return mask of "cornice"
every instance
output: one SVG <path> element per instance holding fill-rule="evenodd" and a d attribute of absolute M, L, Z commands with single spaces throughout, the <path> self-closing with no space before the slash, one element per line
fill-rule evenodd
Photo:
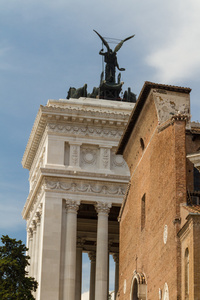
<path fill-rule="evenodd" d="M 134 105 L 135 104 L 131 103 L 113 101 L 89 99 L 89 98 L 84 99 L 80 99 L 66 100 L 49 100 L 47 106 L 41 106 L 36 117 L 25 151 L 23 156 L 22 163 L 23 167 L 30 170 L 34 158 L 40 143 L 40 141 L 47 125 L 47 124 L 52 123 L 57 124 L 62 127 L 68 123 L 74 123 L 82 125 L 83 123 L 88 124 L 92 126 L 97 125 L 109 126 L 110 128 L 114 128 L 119 127 L 124 128 Z"/>
<path fill-rule="evenodd" d="M 100 172 L 94 171 L 96 172 L 88 171 L 77 170 L 75 171 L 73 170 L 49 168 L 40 168 L 41 174 L 44 176 L 50 176 L 77 179 L 91 180 L 104 181 L 122 183 L 128 183 L 131 176 L 127 175 L 122 175 L 111 173 Z"/>
<path fill-rule="evenodd" d="M 185 239 L 189 233 L 191 229 L 191 227 L 192 227 L 196 225 L 200 226 L 200 214 L 198 213 L 189 213 L 187 217 L 186 216 L 187 221 L 180 230 L 179 229 L 178 235 L 181 240 Z"/>

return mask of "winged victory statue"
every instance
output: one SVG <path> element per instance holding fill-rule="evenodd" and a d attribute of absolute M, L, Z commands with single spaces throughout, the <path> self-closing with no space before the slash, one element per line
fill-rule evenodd
<path fill-rule="evenodd" d="M 125 71 L 125 69 L 123 68 L 119 68 L 119 66 L 117 60 L 117 53 L 120 49 L 125 41 L 126 41 L 134 37 L 135 35 L 130 36 L 119 42 L 116 46 L 114 50 L 114 51 L 110 48 L 108 43 L 95 29 L 94 31 L 100 38 L 107 49 L 107 53 L 106 51 L 105 53 L 103 49 L 100 50 L 99 54 L 103 56 L 104 56 L 104 60 L 106 64 L 105 71 L 105 80 L 106 82 L 111 84 L 115 84 L 115 77 L 116 67 L 117 67 L 119 71 Z"/>

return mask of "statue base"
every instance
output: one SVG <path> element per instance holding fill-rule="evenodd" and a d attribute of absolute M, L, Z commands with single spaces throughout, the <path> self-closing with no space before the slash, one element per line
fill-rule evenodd
<path fill-rule="evenodd" d="M 100 98 L 103 99 L 113 100 L 118 101 L 122 101 L 121 96 L 120 98 L 120 93 L 122 89 L 123 82 L 122 82 L 118 84 L 114 83 L 115 84 L 110 84 L 105 81 L 103 81 L 100 85 Z"/>

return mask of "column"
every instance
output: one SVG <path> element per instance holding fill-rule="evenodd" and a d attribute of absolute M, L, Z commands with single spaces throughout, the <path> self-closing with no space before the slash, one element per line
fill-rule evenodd
<path fill-rule="evenodd" d="M 115 264 L 115 299 L 116 299 L 119 286 L 119 255 L 120 254 L 116 253 L 112 255 L 114 256 L 113 257 Z"/>
<path fill-rule="evenodd" d="M 41 216 L 40 212 L 36 212 L 36 217 L 35 215 L 36 222 L 35 220 L 36 224 L 36 237 L 35 254 L 35 268 L 34 277 L 37 281 L 38 279 L 38 264 L 39 258 L 38 260 L 39 252 L 40 236 L 40 216 Z"/>
<path fill-rule="evenodd" d="M 76 272 L 76 252 L 77 230 L 77 213 L 79 206 L 80 203 L 75 201 L 70 200 L 66 200 L 66 214 L 67 212 L 66 221 L 66 225 L 65 254 L 65 258 L 64 279 L 64 284 L 63 299 L 68 300 L 75 300 L 75 294 Z"/>
<path fill-rule="evenodd" d="M 84 243 L 84 239 L 83 241 L 81 238 L 77 238 L 76 259 L 76 281 L 75 298 L 77 300 L 81 300 L 82 282 L 82 251 Z"/>
<path fill-rule="evenodd" d="M 31 256 L 32 256 L 30 261 L 31 269 L 31 276 L 34 277 L 35 275 L 35 262 L 36 264 L 35 259 L 36 243 L 36 222 L 34 219 L 32 222 L 33 237 L 33 241 L 32 246 L 33 244 L 32 251 Z"/>
<path fill-rule="evenodd" d="M 30 226 L 27 233 L 28 239 L 27 247 L 28 249 L 28 255 L 31 259 L 32 255 L 32 248 L 33 236 L 33 232 L 31 227 Z M 28 274 L 29 277 L 31 274 L 31 268 L 29 267 L 31 267 L 29 264 L 27 268 Z M 29 262 L 30 264 L 30 259 Z"/>
<path fill-rule="evenodd" d="M 107 300 L 108 295 L 107 292 L 107 286 L 108 264 L 108 215 L 110 210 L 111 204 L 104 203 L 98 202 L 96 205 L 96 210 L 98 214 L 97 235 L 97 239 L 96 260 L 96 270 L 95 291 L 95 300 Z"/>
<path fill-rule="evenodd" d="M 95 300 L 95 279 L 96 263 L 96 255 L 94 251 L 89 252 L 88 254 L 90 261 L 90 289 L 89 300 Z"/>

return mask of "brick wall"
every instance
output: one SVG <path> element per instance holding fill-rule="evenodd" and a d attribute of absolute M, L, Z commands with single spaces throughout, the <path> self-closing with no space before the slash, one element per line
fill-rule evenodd
<path fill-rule="evenodd" d="M 150 300 L 158 299 L 159 289 L 163 289 L 166 282 L 169 288 L 169 295 L 171 300 L 180 299 L 181 295 L 181 253 L 180 242 L 177 237 L 177 233 L 180 228 L 179 220 L 180 216 L 180 203 L 186 202 L 186 174 L 185 121 L 176 121 L 163 130 L 159 131 L 158 119 L 152 94 L 150 94 L 134 127 L 124 152 L 124 156 L 130 169 L 131 175 L 131 185 L 125 206 L 121 216 L 120 229 L 120 255 L 119 290 L 120 300 L 130 298 L 132 276 L 137 267 L 137 272 L 144 273 L 147 284 L 147 299 Z M 145 226 L 141 231 L 141 212 L 142 198 L 145 193 Z M 166 244 L 164 244 L 163 235 L 165 224 L 168 228 L 168 235 Z M 126 279 L 126 290 L 125 295 L 123 288 Z M 141 139 L 143 140 L 145 148 L 142 149 Z"/>

